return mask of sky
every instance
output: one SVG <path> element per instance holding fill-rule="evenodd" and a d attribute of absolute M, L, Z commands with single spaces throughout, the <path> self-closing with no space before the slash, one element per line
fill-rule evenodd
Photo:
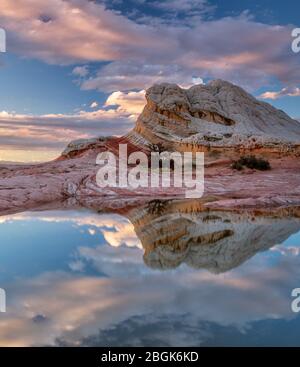
<path fill-rule="evenodd" d="M 103 0 L 99 1 L 81 0 L 0 0 L 0 27 L 6 31 L 6 53 L 0 53 L 0 160 L 11 161 L 37 161 L 55 158 L 70 140 L 103 135 L 122 135 L 132 128 L 145 103 L 145 90 L 154 83 L 167 82 L 176 83 L 185 88 L 219 78 L 238 84 L 257 97 L 270 103 L 288 113 L 292 118 L 299 118 L 300 84 L 300 54 L 293 53 L 291 48 L 293 28 L 300 27 L 299 15 L 300 4 L 292 0 L 278 1 L 262 0 L 258 2 L 247 0 L 242 1 L 198 0 Z"/>

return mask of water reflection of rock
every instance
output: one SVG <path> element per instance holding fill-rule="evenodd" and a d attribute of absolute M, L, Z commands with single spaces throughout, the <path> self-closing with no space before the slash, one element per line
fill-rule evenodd
<path fill-rule="evenodd" d="M 205 209 L 199 201 L 159 201 L 153 200 L 145 207 L 131 210 L 128 216 L 135 228 L 137 234 L 145 250 L 144 257 L 145 264 L 151 268 L 162 269 L 175 268 L 183 263 L 195 268 L 204 268 L 214 273 L 222 273 L 238 266 L 253 256 L 258 252 L 266 250 L 275 245 L 283 242 L 291 235 L 300 230 L 299 210 L 297 208 L 280 210 L 272 213 L 265 212 L 241 211 L 237 212 L 231 211 L 220 211 Z"/>

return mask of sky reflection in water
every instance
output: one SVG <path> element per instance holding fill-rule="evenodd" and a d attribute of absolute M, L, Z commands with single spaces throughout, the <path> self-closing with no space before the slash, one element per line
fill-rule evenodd
<path fill-rule="evenodd" d="M 37 213 L 24 213 L 0 218 L 0 286 L 7 291 L 7 312 L 0 315 L 0 342 L 1 346 L 14 345 L 33 345 L 158 346 L 243 345 L 299 345 L 300 330 L 299 317 L 291 311 L 291 290 L 300 286 L 300 220 L 284 221 L 282 229 L 291 225 L 291 232 L 284 241 L 267 250 L 271 244 L 266 244 L 264 251 L 255 250 L 251 258 L 231 270 L 217 274 L 205 269 L 193 269 L 189 261 L 183 261 L 180 266 L 163 270 L 151 268 L 147 259 L 143 260 L 144 249 L 130 221 L 125 217 L 114 214 L 97 214 L 84 210 L 80 211 L 52 211 Z M 241 236 L 249 235 L 240 223 Z M 226 261 L 227 252 L 223 255 Z"/>

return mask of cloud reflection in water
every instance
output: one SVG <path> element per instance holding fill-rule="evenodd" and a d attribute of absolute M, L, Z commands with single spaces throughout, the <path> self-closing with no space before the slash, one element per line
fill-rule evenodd
<path fill-rule="evenodd" d="M 0 231 L 1 240 L 0 262 L 1 286 L 6 289 L 8 296 L 7 313 L 0 315 L 0 345 L 7 345 L 183 345 L 243 345 L 259 343 L 263 345 L 283 342 L 282 330 L 291 329 L 287 343 L 292 344 L 300 340 L 297 332 L 299 320 L 290 310 L 290 290 L 299 286 L 300 276 L 299 242 L 300 220 L 292 216 L 273 217 L 260 215 L 256 217 L 244 213 L 205 213 L 190 208 L 185 204 L 174 204 L 170 203 L 160 214 L 144 208 L 127 212 L 127 218 L 116 214 L 96 214 L 86 211 L 26 213 L 1 218 Z M 8 259 L 15 259 L 13 271 L 7 269 Z M 185 229 L 178 237 L 173 227 L 178 231 Z M 35 252 L 25 257 L 24 253 L 30 250 Z"/>

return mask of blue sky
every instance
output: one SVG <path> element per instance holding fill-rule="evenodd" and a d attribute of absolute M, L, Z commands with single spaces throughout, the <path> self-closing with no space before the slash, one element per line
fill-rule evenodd
<path fill-rule="evenodd" d="M 27 59 L 23 59 L 9 52 L 2 57 L 3 63 L 1 70 L 0 103 L 0 110 L 16 111 L 18 113 L 32 113 L 36 114 L 55 113 L 68 113 L 80 108 L 84 108 L 96 99 L 104 102 L 105 98 L 95 91 L 88 91 L 82 92 L 74 81 L 74 75 L 72 75 L 73 66 L 59 66 L 47 64 L 38 60 Z"/>
<path fill-rule="evenodd" d="M 299 105 L 300 97 L 300 54 L 294 54 L 291 49 L 291 30 L 300 25 L 298 19 L 300 4 L 294 1 L 263 1 L 177 0 L 156 1 L 136 0 L 89 1 L 85 0 L 50 0 L 46 2 L 39 0 L 21 0 L 14 2 L 3 0 L 0 5 L 0 27 L 6 30 L 7 38 L 7 53 L 0 53 L 0 160 L 8 157 L 2 152 L 27 151 L 48 151 L 57 154 L 69 140 L 97 135 L 122 134 L 131 128 L 144 102 L 143 91 L 155 82 L 173 82 L 187 87 L 202 80 L 207 83 L 210 79 L 221 78 L 240 85 L 256 96 L 261 97 L 296 118 L 300 117 Z"/>

